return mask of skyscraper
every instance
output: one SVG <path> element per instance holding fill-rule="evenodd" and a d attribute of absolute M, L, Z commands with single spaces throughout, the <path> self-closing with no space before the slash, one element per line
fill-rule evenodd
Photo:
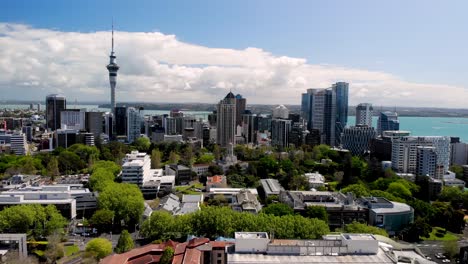
<path fill-rule="evenodd" d="M 341 134 L 346 126 L 347 122 L 348 106 L 348 95 L 349 85 L 345 82 L 336 82 L 331 88 L 323 89 L 308 89 L 306 93 L 302 94 L 301 99 L 301 110 L 304 120 L 307 120 L 307 126 L 309 130 L 314 129 L 319 129 L 321 136 L 321 143 L 333 146 L 341 145 Z"/>
<path fill-rule="evenodd" d="M 332 90 L 334 91 L 336 98 L 336 121 L 335 126 L 336 124 L 335 133 L 335 141 L 334 145 L 337 146 L 341 145 L 341 135 L 343 131 L 347 124 L 348 112 L 348 102 L 349 84 L 345 82 L 338 82 L 332 85 Z"/>
<path fill-rule="evenodd" d="M 235 144 L 236 124 L 236 99 L 233 93 L 229 92 L 223 100 L 221 100 L 217 106 L 217 143 L 222 147 L 228 147 L 229 144 Z"/>
<path fill-rule="evenodd" d="M 48 129 L 52 131 L 54 131 L 61 128 L 61 111 L 62 111 L 66 109 L 66 98 L 63 96 L 55 94 L 51 94 L 46 97 L 46 124 Z"/>
<path fill-rule="evenodd" d="M 241 96 L 243 95 L 237 94 L 236 97 L 236 125 L 238 126 L 242 126 L 242 115 L 244 114 L 246 107 L 246 99 Z"/>
<path fill-rule="evenodd" d="M 127 107 L 123 106 L 117 106 L 119 107 L 115 107 L 114 115 L 115 131 L 115 135 L 118 136 L 122 136 L 126 135 L 127 131 Z"/>
<path fill-rule="evenodd" d="M 365 125 L 372 128 L 373 107 L 372 104 L 366 103 L 360 103 L 356 108 L 356 121 L 355 126 L 361 125 Z"/>
<path fill-rule="evenodd" d="M 127 139 L 128 143 L 133 143 L 136 139 L 140 137 L 141 133 L 141 125 L 143 120 L 141 116 L 139 111 L 133 107 L 129 107 L 127 110 Z"/>
<path fill-rule="evenodd" d="M 288 147 L 289 143 L 289 136 L 291 129 L 291 120 L 279 119 L 272 119 L 271 126 L 272 126 L 271 131 L 271 145 L 277 147 L 283 148 Z"/>
<path fill-rule="evenodd" d="M 117 77 L 117 73 L 120 67 L 116 64 L 116 57 L 114 51 L 114 35 L 113 24 L 112 26 L 112 48 L 110 56 L 110 61 L 108 65 L 107 64 L 107 68 L 109 72 L 109 77 L 111 92 L 111 112 L 114 113 L 114 110 L 116 106 L 115 97 L 115 89 Z"/>
<path fill-rule="evenodd" d="M 377 131 L 379 135 L 382 135 L 384 131 L 395 131 L 399 130 L 399 125 L 398 116 L 396 112 L 385 111 L 380 113 L 379 118 L 377 124 Z"/>

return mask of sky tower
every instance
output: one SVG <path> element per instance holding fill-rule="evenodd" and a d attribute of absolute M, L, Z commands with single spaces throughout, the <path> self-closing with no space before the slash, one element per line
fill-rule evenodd
<path fill-rule="evenodd" d="M 109 72 L 109 78 L 111 90 L 111 113 L 114 113 L 115 108 L 116 104 L 115 99 L 115 88 L 116 84 L 117 74 L 119 67 L 116 62 L 116 57 L 114 53 L 114 34 L 113 23 L 112 25 L 112 48 L 110 56 L 110 61 L 108 65 L 107 64 L 107 68 Z"/>

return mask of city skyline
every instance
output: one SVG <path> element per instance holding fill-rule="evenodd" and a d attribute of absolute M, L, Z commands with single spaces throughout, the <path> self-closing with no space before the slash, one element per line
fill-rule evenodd
<path fill-rule="evenodd" d="M 251 104 L 286 104 L 299 105 L 302 91 L 309 88 L 326 88 L 332 83 L 343 81 L 350 83 L 350 106 L 364 102 L 387 106 L 432 106 L 452 108 L 464 108 L 468 93 L 464 80 L 456 80 L 452 77 L 435 80 L 427 76 L 408 76 L 390 67 L 379 68 L 350 63 L 349 53 L 342 57 L 342 62 L 326 50 L 315 47 L 316 43 L 308 50 L 303 47 L 299 53 L 290 46 L 299 40 L 297 35 L 286 43 L 282 40 L 275 46 L 265 45 L 263 35 L 253 36 L 247 30 L 244 35 L 251 42 L 243 45 L 237 41 L 213 42 L 213 37 L 206 40 L 195 38 L 179 25 L 171 27 L 166 23 L 159 24 L 161 18 L 142 27 L 145 17 L 132 24 L 120 15 L 122 11 L 117 8 L 111 12 L 117 16 L 115 38 L 121 66 L 116 101 L 214 103 L 230 90 L 247 98 Z M 104 66 L 107 62 L 111 37 L 110 28 L 111 16 L 105 24 L 102 18 L 90 17 L 91 22 L 80 24 L 50 19 L 45 23 L 32 14 L 18 11 L 18 5 L 8 2 L 7 8 L 12 13 L 0 15 L 0 38 L 2 63 L 0 63 L 0 90 L 4 100 L 18 99 L 39 100 L 47 94 L 56 93 L 64 94 L 71 101 L 109 101 L 109 85 Z M 437 72 L 441 76 L 461 70 L 455 64 L 443 64 L 446 70 Z M 380 59 L 373 56 L 374 50 L 367 53 L 359 52 L 364 59 Z M 419 67 L 420 72 L 433 71 L 434 63 Z M 413 63 L 412 58 L 400 58 L 400 65 Z M 331 42 L 325 38 L 318 40 L 324 45 Z M 455 4 L 441 11 L 455 10 Z M 351 43 L 355 39 L 342 39 L 343 43 Z M 298 28 L 308 35 L 308 27 Z M 237 37 L 243 36 L 237 29 L 233 31 Z M 380 45 L 382 55 L 388 45 Z M 233 23 L 232 18 L 227 17 L 224 23 Z M 343 12 L 341 4 L 336 6 L 338 12 Z M 335 50 L 342 53 L 344 44 Z M 330 27 L 330 23 L 324 22 L 324 29 Z M 314 10 L 318 8 L 328 8 L 317 4 Z M 77 14 L 83 16 L 82 10 L 78 9 Z M 212 25 L 207 25 L 207 31 L 212 30 Z M 124 5 L 119 0 L 116 7 Z M 299 18 L 303 19 L 303 13 L 299 12 Z M 350 32 L 360 29 L 355 26 Z M 325 51 L 316 57 L 318 51 Z M 463 53 L 458 60 L 463 61 Z M 407 40 L 414 42 L 416 37 Z M 129 14 L 137 11 L 130 9 Z M 271 8 L 278 8 L 279 4 Z"/>

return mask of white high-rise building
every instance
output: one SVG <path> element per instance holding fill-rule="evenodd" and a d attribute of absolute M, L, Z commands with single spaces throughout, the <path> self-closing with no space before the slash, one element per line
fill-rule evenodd
<path fill-rule="evenodd" d="M 26 138 L 26 135 L 23 133 L 15 133 L 11 135 L 10 139 L 11 147 L 11 151 L 16 155 L 26 155 L 28 152 L 28 146 Z"/>
<path fill-rule="evenodd" d="M 360 103 L 356 108 L 356 126 L 361 125 L 365 125 L 369 127 L 372 127 L 373 108 L 372 104 L 366 103 Z"/>
<path fill-rule="evenodd" d="M 289 136 L 291 129 L 291 120 L 279 119 L 272 119 L 271 124 L 271 145 L 277 147 L 288 147 L 289 143 Z"/>
<path fill-rule="evenodd" d="M 223 100 L 221 100 L 217 106 L 217 127 L 216 125 L 217 140 L 216 142 L 222 147 L 227 147 L 231 144 L 235 145 L 236 141 L 235 134 L 236 136 L 236 100 L 234 94 L 230 91 Z"/>
<path fill-rule="evenodd" d="M 288 119 L 289 117 L 289 111 L 284 105 L 280 105 L 273 109 L 273 113 L 272 118 L 281 119 Z"/>
<path fill-rule="evenodd" d="M 412 173 L 416 174 L 417 172 L 418 147 L 423 146 L 434 147 L 437 155 L 437 160 L 435 178 L 442 179 L 445 172 L 448 171 L 450 163 L 450 137 L 436 136 L 416 137 L 418 136 L 407 136 L 405 137 L 394 138 L 392 144 L 392 167 L 396 172 L 403 173 Z"/>
<path fill-rule="evenodd" d="M 136 139 L 140 137 L 141 133 L 141 125 L 143 121 L 143 119 L 140 114 L 138 110 L 130 106 L 127 110 L 127 139 L 128 143 L 133 143 Z"/>

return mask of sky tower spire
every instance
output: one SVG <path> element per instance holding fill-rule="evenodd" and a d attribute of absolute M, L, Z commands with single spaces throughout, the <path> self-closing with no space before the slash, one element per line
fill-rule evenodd
<path fill-rule="evenodd" d="M 112 47 L 111 48 L 110 61 L 107 67 L 109 73 L 109 77 L 111 92 L 111 112 L 114 113 L 115 108 L 116 104 L 115 99 L 115 90 L 117 77 L 117 73 L 120 67 L 117 65 L 116 61 L 116 57 L 114 51 L 114 30 L 113 19 L 112 22 L 112 36 L 111 43 Z"/>

